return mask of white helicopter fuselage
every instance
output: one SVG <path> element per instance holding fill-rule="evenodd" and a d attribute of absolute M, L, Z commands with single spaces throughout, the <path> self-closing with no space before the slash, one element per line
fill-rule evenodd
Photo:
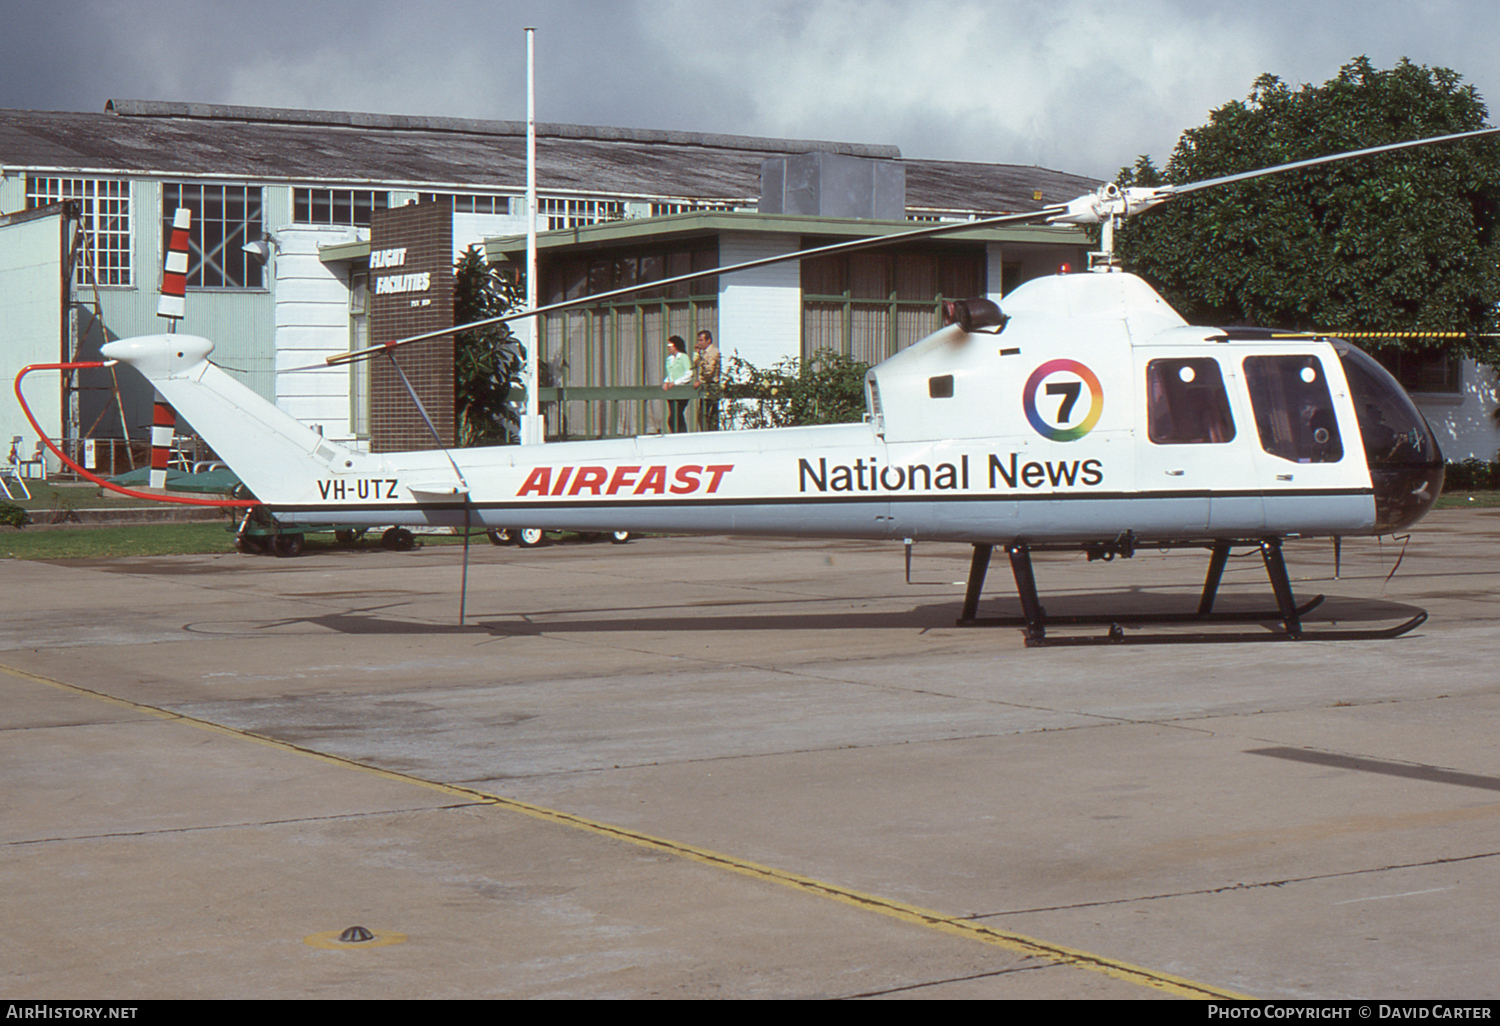
<path fill-rule="evenodd" d="M 1441 462 L 1427 427 L 1393 379 L 1355 387 L 1330 341 L 1281 341 L 1189 326 L 1140 278 L 1117 272 L 1062 275 L 1028 282 L 1006 298 L 1003 329 L 969 331 L 952 324 L 875 367 L 866 376 L 870 412 L 861 424 L 636 437 L 587 442 L 370 454 L 327 441 L 209 363 L 210 341 L 187 335 L 148 336 L 109 343 L 103 355 L 136 366 L 278 519 L 297 523 L 652 531 L 843 538 L 941 540 L 991 544 L 1106 541 L 1127 535 L 1144 542 L 1380 533 L 1404 525 L 1426 511 L 1441 484 Z M 1376 423 L 1417 453 L 1392 475 L 1374 467 L 1390 454 L 1361 435 Z M 1387 423 L 1403 401 L 1418 425 Z"/>

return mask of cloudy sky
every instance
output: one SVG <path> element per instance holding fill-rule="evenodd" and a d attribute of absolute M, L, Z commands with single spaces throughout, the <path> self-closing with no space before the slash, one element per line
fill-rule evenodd
<path fill-rule="evenodd" d="M 538 117 L 542 121 L 898 144 L 908 157 L 1033 164 L 1106 178 L 1144 152 L 1164 162 L 1182 129 L 1203 123 L 1210 109 L 1246 95 L 1257 75 L 1270 71 L 1292 84 L 1322 83 L 1351 58 L 1365 53 L 1382 69 L 1402 58 L 1455 69 L 1494 105 L 1500 102 L 1500 5 L 1490 0 L 1258 0 L 1254 3 L 1213 0 L 944 0 L 448 0 L 424 5 L 407 0 L 155 0 L 0 0 L 7 28 L 0 40 L 0 107 L 97 111 L 115 97 L 521 120 L 525 117 L 525 25 L 537 27 Z"/>

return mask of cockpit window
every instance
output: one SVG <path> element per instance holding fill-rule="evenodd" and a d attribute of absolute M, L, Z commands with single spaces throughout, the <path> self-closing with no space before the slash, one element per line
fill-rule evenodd
<path fill-rule="evenodd" d="M 1343 459 L 1343 448 L 1325 372 L 1319 359 L 1311 355 L 1248 356 L 1243 363 L 1262 448 L 1268 453 L 1294 463 L 1332 463 Z"/>
<path fill-rule="evenodd" d="M 1236 433 L 1218 362 L 1210 358 L 1154 359 L 1147 364 L 1148 433 L 1152 443 L 1163 444 L 1225 443 L 1233 440 Z"/>
<path fill-rule="evenodd" d="M 1341 358 L 1354 403 L 1368 462 L 1371 467 L 1440 466 L 1442 457 L 1425 419 L 1391 375 L 1372 358 L 1349 344 L 1336 342 L 1335 347 Z"/>

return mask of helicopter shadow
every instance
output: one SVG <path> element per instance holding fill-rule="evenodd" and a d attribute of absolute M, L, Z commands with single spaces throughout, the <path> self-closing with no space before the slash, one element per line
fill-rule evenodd
<path fill-rule="evenodd" d="M 918 605 L 902 610 L 843 610 L 824 612 L 746 612 L 742 604 L 726 605 L 721 612 L 672 612 L 681 607 L 659 607 L 635 610 L 635 615 L 618 607 L 547 611 L 541 614 L 520 612 L 497 615 L 494 611 L 471 611 L 465 624 L 406 619 L 390 615 L 385 605 L 236 625 L 238 631 L 292 633 L 300 626 L 344 635 L 467 636 L 515 637 L 626 632 L 692 632 L 922 631 L 956 628 L 961 603 L 945 601 Z M 1194 612 L 1194 598 L 1187 593 L 1154 593 L 1145 588 L 1069 594 L 1045 603 L 1047 617 L 1108 617 L 1128 609 L 1132 615 L 1162 615 L 1163 621 Z M 1303 619 L 1308 623 L 1361 623 L 1404 619 L 1422 611 L 1417 607 L 1389 600 L 1331 596 Z M 1278 626 L 1273 605 L 1255 595 L 1221 596 L 1214 612 L 1245 617 L 1259 613 L 1271 627 Z M 1023 620 L 1019 600 L 999 598 L 980 604 L 983 618 Z M 185 628 L 200 633 L 222 633 L 209 624 L 194 624 Z"/>
<path fill-rule="evenodd" d="M 1088 617 L 1102 620 L 1114 615 L 1148 618 L 1161 617 L 1161 623 L 1191 617 L 1197 606 L 1197 595 L 1182 591 L 1166 593 L 1143 587 L 1132 587 L 1104 592 L 1063 592 L 1041 597 L 1045 615 L 1050 618 Z M 1316 595 L 1309 590 L 1298 594 L 1298 602 L 1313 605 L 1300 618 L 1306 623 L 1374 622 L 1393 619 L 1407 619 L 1425 610 L 1396 600 L 1334 595 Z M 1281 618 L 1271 595 L 1243 594 L 1220 594 L 1213 605 L 1214 616 L 1246 618 L 1257 617 L 1273 622 Z M 1021 602 L 1013 597 L 998 597 L 978 603 L 979 617 L 1023 618 Z"/>

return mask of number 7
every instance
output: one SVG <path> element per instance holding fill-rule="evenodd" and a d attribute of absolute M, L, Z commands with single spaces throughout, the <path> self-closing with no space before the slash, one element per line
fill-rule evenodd
<path fill-rule="evenodd" d="M 1058 423 L 1065 424 L 1069 422 L 1071 411 L 1078 398 L 1081 391 L 1081 383 L 1077 381 L 1047 384 L 1045 391 L 1049 395 L 1060 395 L 1064 397 L 1059 407 L 1057 419 Z"/>

